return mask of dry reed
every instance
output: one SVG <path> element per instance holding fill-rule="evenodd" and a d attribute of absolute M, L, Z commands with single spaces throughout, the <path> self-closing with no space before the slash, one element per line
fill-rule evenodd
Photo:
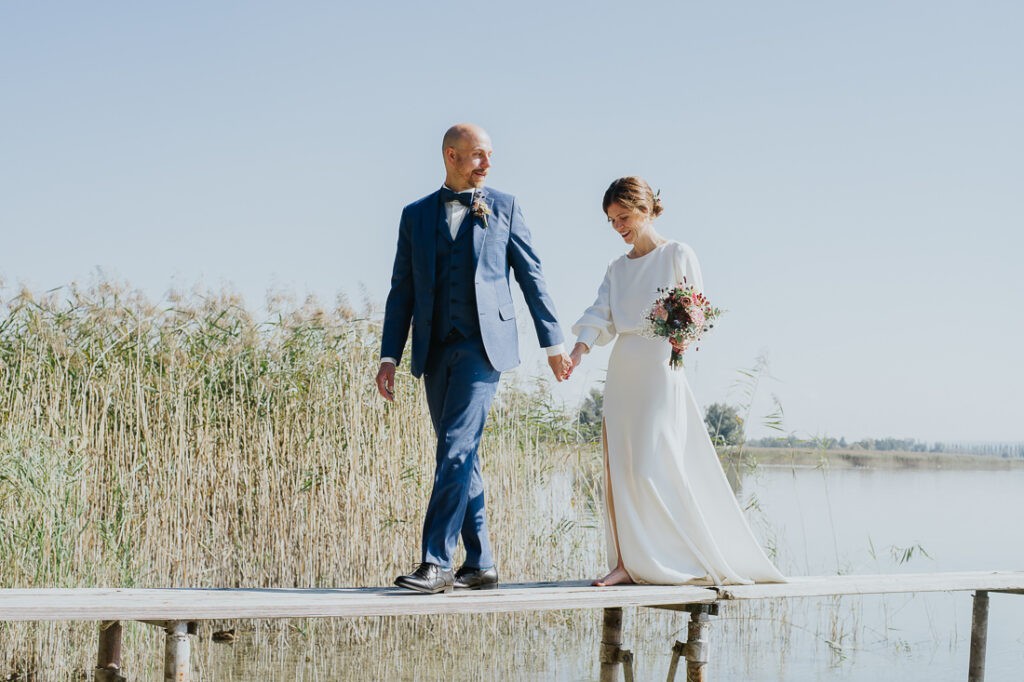
<path fill-rule="evenodd" d="M 434 440 L 420 383 L 400 372 L 394 405 L 378 398 L 372 379 L 378 360 L 379 323 L 340 300 L 333 306 L 272 300 L 262 323 L 231 292 L 196 292 L 156 304 L 126 286 L 102 280 L 90 286 L 8 296 L 0 315 L 0 587 L 321 587 L 386 585 L 417 561 L 422 517 L 432 476 Z M 596 618 L 587 613 L 554 612 L 542 614 L 202 624 L 194 656 L 199 679 L 250 680 L 257 669 L 289 679 L 337 679 L 345 668 L 379 679 L 404 679 L 428 660 L 441 669 L 466 668 L 485 678 L 596 673 Z M 541 383 L 525 385 L 504 379 L 481 446 L 496 559 L 506 581 L 576 579 L 596 575 L 604 566 L 604 540 L 599 521 L 600 445 L 577 446 L 573 422 Z M 11 680 L 67 678 L 88 673 L 94 663 L 95 623 L 0 624 L 0 674 Z M 125 665 L 133 674 L 155 673 L 162 641 L 151 626 L 128 623 L 125 628 Z M 683 624 L 678 615 L 645 613 L 637 617 L 637 645 L 647 653 L 669 651 L 666 642 Z M 743 609 L 736 638 L 753 636 L 760 621 L 786 622 L 790 614 L 777 603 L 763 610 Z M 243 632 L 234 648 L 209 643 L 209 633 L 223 625 Z M 423 651 L 407 643 L 415 631 Z"/>
<path fill-rule="evenodd" d="M 103 280 L 87 287 L 73 286 L 39 295 L 26 290 L 8 298 L 0 320 L 0 586 L 58 586 L 324 587 L 385 585 L 418 560 L 420 526 L 432 475 L 434 439 L 419 383 L 400 373 L 394 405 L 377 397 L 372 379 L 378 359 L 379 325 L 340 300 L 330 309 L 310 300 L 298 306 L 272 300 L 268 322 L 257 322 L 238 297 L 224 291 L 176 295 L 160 306 L 125 286 Z M 595 572 L 600 564 L 600 536 L 575 506 L 595 504 L 596 454 L 567 447 L 572 425 L 540 386 L 531 389 L 503 384 L 481 447 L 496 556 L 506 580 L 579 578 Z M 59 660 L 80 671 L 90 667 L 93 630 L 87 626 L 0 625 L 0 664 L 12 671 L 49 668 Z M 379 620 L 336 629 L 347 643 L 370 639 L 388 627 Z M 457 636 L 458 619 L 437 619 L 449 635 Z M 587 475 L 558 479 L 567 468 Z"/>

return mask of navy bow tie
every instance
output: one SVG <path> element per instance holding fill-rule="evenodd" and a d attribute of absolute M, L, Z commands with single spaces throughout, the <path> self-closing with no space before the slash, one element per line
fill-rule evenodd
<path fill-rule="evenodd" d="M 441 192 L 441 199 L 443 203 L 458 201 L 468 208 L 471 204 L 473 196 L 473 191 L 459 192 L 455 192 L 446 187 L 442 187 Z"/>

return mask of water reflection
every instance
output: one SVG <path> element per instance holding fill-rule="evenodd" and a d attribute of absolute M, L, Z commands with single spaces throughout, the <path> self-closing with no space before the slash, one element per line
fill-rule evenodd
<path fill-rule="evenodd" d="M 738 467 L 729 468 L 730 481 L 745 502 L 755 502 L 750 513 L 754 531 L 777 550 L 776 561 L 789 574 L 884 573 L 1024 568 L 1024 526 L 1019 522 L 1024 471 L 913 471 L 860 469 L 762 468 L 754 472 Z M 197 641 L 196 652 L 202 679 L 373 680 L 593 680 L 598 674 L 599 611 L 565 612 L 251 624 L 233 647 Z M 965 680 L 971 605 L 969 593 L 802 599 L 725 605 L 712 628 L 711 679 L 762 682 L 785 680 Z M 524 522 L 559 526 L 564 519 L 575 525 L 564 537 L 587 546 L 588 555 L 603 542 L 594 480 L 582 480 L 571 471 L 551 472 L 544 488 L 533 491 L 537 519 Z M 685 638 L 685 615 L 648 609 L 626 612 L 626 646 L 636 652 L 637 680 L 664 680 L 674 640 Z M 989 629 L 988 680 L 1018 680 L 1024 663 L 1024 596 L 993 594 Z M 906 557 L 908 546 L 923 549 Z"/>
<path fill-rule="evenodd" d="M 730 482 L 749 511 L 755 533 L 774 550 L 776 563 L 789 574 L 921 572 L 945 570 L 1024 569 L 1024 524 L 1020 524 L 1024 470 L 979 471 L 765 468 L 756 470 L 727 466 Z M 204 623 L 193 648 L 198 680 L 592 680 L 597 678 L 600 610 L 279 622 Z M 966 679 L 972 595 L 959 593 L 803 599 L 724 604 L 713 626 L 710 679 L 723 681 L 838 680 L 857 682 Z M 509 581 L 549 578 L 588 578 L 600 563 L 603 550 L 598 477 L 567 466 L 547 473 L 544 485 L 530 491 L 532 516 L 521 522 L 544 530 L 536 536 L 536 547 L 503 548 L 503 552 L 522 551 L 551 563 L 531 566 L 535 576 L 504 576 Z M 635 651 L 637 680 L 665 680 L 674 641 L 685 638 L 686 615 L 650 609 L 626 609 L 625 646 Z M 1024 664 L 1024 596 L 992 594 L 990 609 L 987 681 L 1019 680 Z M 136 653 L 125 664 L 137 679 L 157 679 L 162 642 L 151 627 L 126 623 L 126 650 Z M 239 635 L 232 645 L 210 642 L 213 631 L 234 627 Z M 17 638 L 21 628 L 10 626 L 0 633 Z M 88 653 L 81 654 L 80 670 L 89 670 Z"/>

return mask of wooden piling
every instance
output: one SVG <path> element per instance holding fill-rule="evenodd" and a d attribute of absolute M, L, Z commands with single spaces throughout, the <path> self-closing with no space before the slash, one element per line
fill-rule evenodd
<path fill-rule="evenodd" d="M 709 660 L 709 643 L 710 615 L 717 615 L 717 605 L 711 604 L 703 604 L 699 605 L 689 605 L 686 609 L 690 615 L 687 640 L 683 647 L 683 651 L 686 661 L 686 682 L 706 682 L 705 674 L 706 666 Z"/>
<path fill-rule="evenodd" d="M 685 649 L 685 642 L 676 641 L 673 646 L 669 669 L 667 676 L 667 682 L 674 682 L 676 678 L 680 658 L 683 656 Z"/>
<path fill-rule="evenodd" d="M 622 608 L 605 608 L 603 614 L 603 620 L 602 637 L 600 649 L 600 682 L 615 682 L 618 675 L 620 663 L 619 653 L 622 641 L 622 626 L 623 612 Z"/>
<path fill-rule="evenodd" d="M 166 623 L 164 682 L 190 682 L 190 656 L 189 623 L 185 621 L 172 621 Z"/>
<path fill-rule="evenodd" d="M 122 659 L 122 627 L 119 621 L 103 621 L 100 626 L 99 633 L 99 643 L 96 667 L 93 678 L 97 682 L 125 682 L 126 678 L 121 675 Z"/>
<path fill-rule="evenodd" d="M 989 592 L 980 590 L 975 592 L 973 604 L 971 639 L 969 662 L 968 682 L 984 682 L 985 674 L 985 664 L 987 641 L 988 608 L 989 602 Z"/>

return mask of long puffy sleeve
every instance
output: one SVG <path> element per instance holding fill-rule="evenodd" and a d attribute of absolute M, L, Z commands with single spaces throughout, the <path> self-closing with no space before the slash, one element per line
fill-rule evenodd
<path fill-rule="evenodd" d="M 596 345 L 604 345 L 612 341 L 618 335 L 612 316 L 610 299 L 611 279 L 611 268 L 610 265 L 598 290 L 597 296 L 593 304 L 586 310 L 578 321 L 572 326 L 572 333 L 576 335 L 578 343 L 584 343 L 588 348 L 592 348 Z"/>
<path fill-rule="evenodd" d="M 704 288 L 701 270 L 694 250 L 686 244 L 678 243 L 675 256 L 675 266 L 678 283 L 684 283 L 693 287 L 699 292 L 703 292 Z"/>

